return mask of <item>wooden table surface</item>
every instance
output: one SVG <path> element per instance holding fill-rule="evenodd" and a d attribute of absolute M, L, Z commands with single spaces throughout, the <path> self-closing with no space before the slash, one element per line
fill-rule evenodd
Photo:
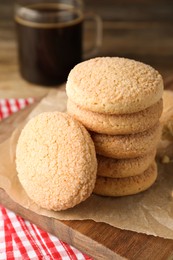
<path fill-rule="evenodd" d="M 143 0 L 138 1 L 134 0 L 85 0 L 86 10 L 96 12 L 103 18 L 103 44 L 97 56 L 122 56 L 136 59 L 147 63 L 158 69 L 163 76 L 166 87 L 173 83 L 173 1 L 169 0 L 164 1 L 159 0 L 155 1 Z M 31 84 L 22 79 L 19 73 L 18 68 L 15 29 L 13 19 L 13 0 L 1 1 L 0 2 L 0 98 L 25 97 L 43 97 L 51 88 Z M 117 234 L 116 242 L 119 247 L 112 250 L 130 259 L 150 259 L 147 255 L 155 255 L 148 253 L 155 247 L 157 251 L 163 244 L 162 252 L 163 260 L 167 256 L 173 255 L 173 242 L 168 240 L 163 240 L 159 238 L 150 237 L 149 239 L 144 235 L 140 234 L 138 235 L 131 232 L 121 231 L 114 228 L 114 234 Z M 140 258 L 140 249 L 137 258 L 133 255 L 133 251 L 131 247 L 126 246 L 126 252 L 124 252 L 123 245 L 127 241 L 129 246 L 132 241 L 134 244 L 134 250 L 139 249 L 142 245 L 146 247 L 144 251 L 143 258 Z M 92 37 L 94 32 L 92 27 L 89 23 L 86 27 L 85 42 L 86 47 L 91 45 L 92 41 Z M 81 231 L 83 226 L 76 222 L 76 227 L 81 227 Z M 65 88 L 63 84 L 62 86 L 57 86 L 57 89 Z M 64 223 L 70 226 L 72 223 Z M 70 237 L 68 243 L 72 242 Z M 23 216 L 27 216 L 27 213 L 23 214 Z M 145 246 L 143 243 L 145 240 Z M 8 204 L 8 199 L 6 198 Z"/>

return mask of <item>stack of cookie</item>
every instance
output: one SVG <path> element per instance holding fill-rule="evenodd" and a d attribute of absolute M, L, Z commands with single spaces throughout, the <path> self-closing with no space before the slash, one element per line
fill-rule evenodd
<path fill-rule="evenodd" d="M 136 61 L 123 58 L 113 57 L 103 57 L 89 60 L 79 64 L 70 72 L 67 83 L 66 89 L 68 98 L 67 111 L 84 125 L 90 132 L 96 148 L 98 164 L 97 178 L 94 193 L 107 196 L 121 196 L 133 194 L 143 191 L 150 187 L 155 181 L 157 177 L 157 167 L 155 161 L 156 148 L 160 137 L 161 131 L 159 121 L 162 111 L 162 104 L 163 82 L 161 75 L 154 69 L 150 66 Z"/>

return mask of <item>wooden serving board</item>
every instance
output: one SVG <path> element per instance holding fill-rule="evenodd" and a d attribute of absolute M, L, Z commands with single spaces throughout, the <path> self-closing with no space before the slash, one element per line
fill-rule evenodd
<path fill-rule="evenodd" d="M 122 259 L 122 258 L 142 260 L 148 259 L 150 260 L 173 259 L 173 240 L 164 239 L 157 237 L 137 233 L 116 228 L 104 223 L 97 223 L 91 220 L 75 221 L 63 221 L 39 215 L 22 207 L 16 203 L 6 194 L 4 190 L 0 189 L 0 204 L 11 210 L 45 230 L 53 234 L 62 240 L 74 246 L 89 255 L 95 259 Z M 32 105 L 21 111 L 14 114 L 0 123 L 0 142 L 2 142 L 12 131 L 21 120 L 30 112 L 34 105 Z"/>

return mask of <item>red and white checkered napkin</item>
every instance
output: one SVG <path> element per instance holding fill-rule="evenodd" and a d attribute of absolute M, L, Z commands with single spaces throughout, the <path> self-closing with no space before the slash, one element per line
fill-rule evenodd
<path fill-rule="evenodd" d="M 16 99 L 12 99 L 12 98 L 10 99 L 0 99 L 0 119 L 6 118 L 7 117 L 13 113 L 14 113 L 30 104 L 34 102 L 34 100 L 33 98 L 21 99 L 23 98 Z"/>
<path fill-rule="evenodd" d="M 61 259 L 66 260 L 78 260 L 91 259 L 77 250 L 73 247 L 68 245 L 60 240 L 54 236 L 42 230 L 33 224 L 27 221 L 1 206 L 0 207 L 0 259 L 3 260 L 7 259 L 11 260 L 15 259 L 20 260 L 28 260 L 30 259 L 35 260 L 39 259 L 46 260 L 50 260 L 54 259 L 57 260 Z"/>
<path fill-rule="evenodd" d="M 0 260 L 62 260 L 87 260 L 92 259 L 79 251 L 73 247 L 61 241 L 56 237 L 42 230 L 35 225 L 29 222 L 18 216 L 14 213 L 0 205 Z M 4 118 L 17 111 L 34 102 L 34 98 L 29 98 L 27 99 L 0 99 L 0 119 Z"/>

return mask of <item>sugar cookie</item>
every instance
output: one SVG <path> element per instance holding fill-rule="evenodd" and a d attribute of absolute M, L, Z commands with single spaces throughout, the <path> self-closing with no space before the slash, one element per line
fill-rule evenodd
<path fill-rule="evenodd" d="M 120 135 L 142 132 L 154 126 L 158 121 L 161 115 L 163 106 L 163 102 L 161 98 L 156 104 L 155 104 L 139 112 L 130 114 L 118 115 L 113 115 L 94 112 L 86 110 L 81 107 L 77 105 L 69 99 L 68 100 L 67 105 L 67 109 L 68 113 L 78 120 L 88 129 L 95 132 L 100 133 L 114 135 L 122 134 Z"/>
<path fill-rule="evenodd" d="M 117 159 L 130 158 L 134 158 L 145 155 L 149 152 L 155 149 L 157 145 L 161 135 L 161 128 L 159 123 L 158 123 L 153 127 L 151 128 L 146 131 L 136 134 L 126 135 L 110 135 L 100 134 L 92 132 L 91 136 L 94 142 L 96 150 L 97 153 L 106 157 L 117 158 Z"/>
<path fill-rule="evenodd" d="M 129 159 L 115 159 L 98 155 L 97 154 L 98 167 L 97 171 L 97 175 L 105 177 L 116 178 L 124 178 L 126 177 L 138 175 L 144 172 L 151 164 L 154 160 L 156 154 L 156 150 L 154 150 L 143 156 L 135 158 Z"/>
<path fill-rule="evenodd" d="M 143 63 L 125 58 L 115 57 L 98 57 L 79 63 L 73 68 L 69 74 L 66 86 L 67 95 L 74 103 L 79 105 L 84 109 L 94 111 L 92 112 L 115 114 L 127 114 L 141 111 L 153 105 L 161 99 L 163 91 L 163 81 L 161 75 L 152 67 Z"/>
<path fill-rule="evenodd" d="M 94 189 L 94 193 L 99 195 L 108 196 L 115 196 L 115 197 L 119 196 L 123 196 L 136 194 L 145 190 L 149 188 L 155 181 L 157 177 L 157 166 L 155 162 L 143 173 L 135 176 L 124 178 L 110 178 L 98 176 L 96 182 L 95 188 Z"/>
<path fill-rule="evenodd" d="M 65 113 L 57 112 L 44 112 L 33 118 L 27 123 L 22 131 L 18 141 L 16 152 L 16 162 L 18 177 L 23 187 L 30 198 L 41 207 L 51 210 L 63 210 L 74 206 L 89 197 L 93 190 L 95 184 L 97 168 L 97 163 L 94 145 L 92 140 L 86 129 L 77 121 Z"/>

